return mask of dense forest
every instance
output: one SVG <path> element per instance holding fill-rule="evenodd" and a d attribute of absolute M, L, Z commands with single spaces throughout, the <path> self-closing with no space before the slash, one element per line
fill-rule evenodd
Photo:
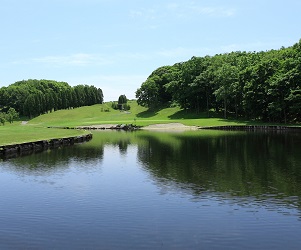
<path fill-rule="evenodd" d="M 93 86 L 83 85 L 79 85 L 72 87 L 67 82 L 60 82 L 49 80 L 37 80 L 25 80 L 17 82 L 6 87 L 0 88 L 0 111 L 6 112 L 12 108 L 22 116 L 34 117 L 42 114 L 62 109 L 76 108 L 82 106 L 87 106 L 103 102 L 103 94 L 101 89 Z"/>
<path fill-rule="evenodd" d="M 184 109 L 194 110 L 197 112 L 209 112 L 211 110 L 218 112 L 223 112 L 223 115 L 226 119 L 228 116 L 253 120 L 259 120 L 271 122 L 301 122 L 301 40 L 291 47 L 261 52 L 234 52 L 212 56 L 198 57 L 193 57 L 188 61 L 177 63 L 171 66 L 164 66 L 154 70 L 147 79 L 136 92 L 136 96 L 138 104 L 146 107 L 153 108 L 157 105 L 179 105 Z"/>

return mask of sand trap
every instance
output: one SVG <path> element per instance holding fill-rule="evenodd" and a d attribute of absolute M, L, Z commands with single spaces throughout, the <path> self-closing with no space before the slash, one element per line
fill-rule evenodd
<path fill-rule="evenodd" d="M 168 123 L 166 124 L 156 124 L 143 127 L 140 129 L 147 130 L 166 131 L 180 131 L 191 130 L 195 130 L 200 129 L 196 126 L 187 126 L 180 123 Z M 80 126 L 76 128 L 83 129 L 87 129 L 85 128 L 94 129 L 109 129 L 114 128 L 119 124 L 101 124 L 97 125 L 81 126 Z"/>
<path fill-rule="evenodd" d="M 157 124 L 151 125 L 144 127 L 142 127 L 142 129 L 147 130 L 157 130 L 174 131 L 191 130 L 196 130 L 199 128 L 196 126 L 187 126 L 180 123 L 168 123 L 166 124 Z"/>

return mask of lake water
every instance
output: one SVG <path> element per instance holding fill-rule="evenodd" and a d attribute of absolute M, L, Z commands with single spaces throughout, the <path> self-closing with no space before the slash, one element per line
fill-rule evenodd
<path fill-rule="evenodd" d="M 301 134 L 210 131 L 194 131 L 175 133 L 139 131 L 131 133 L 102 131 L 94 133 L 92 141 L 83 144 L 51 150 L 40 153 L 8 160 L 0 160 L 0 249 L 300 249 L 301 245 Z"/>

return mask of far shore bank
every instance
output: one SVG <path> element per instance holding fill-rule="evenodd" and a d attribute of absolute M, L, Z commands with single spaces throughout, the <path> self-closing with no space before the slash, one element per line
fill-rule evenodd
<path fill-rule="evenodd" d="M 56 128 L 60 130 L 68 129 L 75 130 L 122 130 L 126 131 L 143 130 L 153 131 L 168 132 L 194 131 L 199 130 L 213 130 L 236 131 L 266 131 L 289 132 L 301 132 L 301 126 L 295 126 L 273 125 L 234 125 L 212 126 L 197 126 L 185 125 L 176 121 L 175 123 L 161 123 L 144 126 L 138 126 L 130 124 L 103 124 L 80 126 L 72 127 L 56 126 L 47 128 Z M 23 142 L 3 143 L 0 147 L 0 155 L 7 151 L 19 151 L 23 148 L 29 147 L 29 149 L 38 148 L 40 142 L 50 141 L 51 139 L 43 140 L 36 140 L 28 138 L 28 140 L 23 140 Z M 88 135 L 76 136 L 64 136 L 63 130 L 60 136 L 56 138 L 63 138 L 61 139 L 53 139 L 54 140 L 59 140 L 66 141 L 65 137 L 66 138 L 82 138 Z M 74 139 L 70 140 L 74 142 Z M 25 134 L 27 131 L 24 131 Z M 25 145 L 24 147 L 21 145 Z"/>
<path fill-rule="evenodd" d="M 222 130 L 227 130 L 229 131 L 233 130 L 252 131 L 301 131 L 301 127 L 299 126 L 288 126 L 270 125 L 226 125 L 224 126 L 218 126 L 204 127 L 200 127 L 200 129 Z"/>
<path fill-rule="evenodd" d="M 130 124 L 125 124 L 121 125 L 115 124 L 101 124 L 97 125 L 85 126 L 76 127 L 76 129 L 97 130 L 104 130 L 108 129 L 113 130 L 137 130 L 137 129 L 153 131 L 181 131 L 206 129 L 213 130 L 236 130 L 253 131 L 251 130 L 257 131 L 261 130 L 294 131 L 301 131 L 301 126 L 295 126 L 273 125 L 234 125 L 212 126 L 190 126 L 182 124 L 183 123 L 161 123 L 144 126 L 138 126 Z"/>
<path fill-rule="evenodd" d="M 168 131 L 181 130 L 196 130 L 200 127 L 196 126 L 187 126 L 180 123 L 163 123 L 161 124 L 156 124 L 144 126 L 138 126 L 131 124 L 103 124 L 87 126 L 80 126 L 75 128 L 77 129 L 96 130 L 104 130 L 108 129 L 113 130 L 135 130 L 139 129 L 144 130 L 164 130 Z"/>

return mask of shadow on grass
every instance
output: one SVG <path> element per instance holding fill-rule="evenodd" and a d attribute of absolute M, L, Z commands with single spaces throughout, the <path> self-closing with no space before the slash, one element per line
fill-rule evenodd
<path fill-rule="evenodd" d="M 195 113 L 197 112 L 192 112 L 188 110 L 181 110 L 169 116 L 168 117 L 168 118 L 173 119 L 201 119 L 210 118 L 214 117 L 212 112 L 209 114 L 209 118 L 207 112 Z"/>
<path fill-rule="evenodd" d="M 222 125 L 228 122 L 231 123 L 235 123 L 238 125 L 284 125 L 289 126 L 289 124 L 285 124 L 266 122 L 259 120 L 248 120 L 245 118 L 241 116 L 240 117 L 236 117 L 234 113 L 229 113 L 227 118 L 226 119 L 222 116 L 224 116 L 223 112 L 219 112 L 211 111 L 210 110 L 209 115 L 206 111 L 198 113 L 190 110 L 180 110 L 175 113 L 168 116 L 166 117 L 171 120 L 191 119 L 189 120 L 198 119 L 205 119 L 203 120 L 215 118 L 220 124 L 218 125 Z M 138 113 L 137 116 L 139 118 L 150 118 L 156 116 L 159 112 L 161 110 L 165 108 L 163 107 L 159 107 L 155 108 L 149 109 L 148 110 Z"/>
<path fill-rule="evenodd" d="M 215 117 L 217 118 L 221 118 L 217 121 L 222 122 L 232 122 L 237 123 L 237 125 L 247 125 L 255 126 L 253 125 L 264 126 L 273 126 L 278 125 L 282 126 L 284 125 L 289 126 L 289 124 L 283 124 L 279 123 L 267 122 L 259 120 L 246 120 L 248 119 L 241 117 L 237 117 L 239 118 L 228 116 L 226 119 L 222 117 Z"/>
<path fill-rule="evenodd" d="M 194 112 L 187 110 L 181 110 L 167 117 L 172 120 L 181 119 L 207 119 L 216 118 L 218 122 L 223 123 L 228 122 L 232 122 L 237 123 L 237 125 L 241 124 L 246 125 L 263 125 L 265 124 L 270 125 L 274 125 L 270 123 L 265 123 L 261 121 L 251 120 L 246 120 L 245 118 L 241 117 L 236 118 L 234 114 L 230 115 L 225 119 L 223 116 L 223 112 L 216 112 L 210 111 L 209 114 L 205 111 L 206 112 L 199 112 L 201 113 Z"/>
<path fill-rule="evenodd" d="M 153 109 L 149 109 L 145 111 L 138 113 L 136 116 L 140 118 L 148 118 L 153 117 L 158 114 L 158 112 L 162 109 L 160 108 L 151 108 Z"/>

